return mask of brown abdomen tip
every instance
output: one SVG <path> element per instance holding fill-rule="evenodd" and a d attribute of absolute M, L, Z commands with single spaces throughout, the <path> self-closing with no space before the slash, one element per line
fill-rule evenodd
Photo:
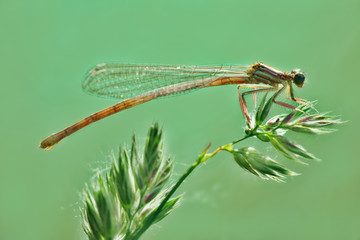
<path fill-rule="evenodd" d="M 55 133 L 46 138 L 42 141 L 40 143 L 40 148 L 47 150 L 51 149 L 52 147 L 64 138 L 63 134 Z"/>

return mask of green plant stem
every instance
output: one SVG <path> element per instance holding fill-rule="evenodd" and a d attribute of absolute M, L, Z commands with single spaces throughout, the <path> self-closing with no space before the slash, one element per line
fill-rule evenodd
<path fill-rule="evenodd" d="M 170 198 L 184 181 L 190 174 L 201 162 L 197 161 L 195 163 L 190 166 L 187 170 L 180 178 L 170 191 L 162 201 L 156 211 L 153 213 L 151 218 L 147 219 L 147 221 L 145 222 L 143 227 L 137 232 L 133 235 L 131 239 L 137 240 L 152 224 L 156 218 L 159 213 L 160 213 L 162 209 Z"/>
<path fill-rule="evenodd" d="M 250 137 L 254 136 L 254 135 L 252 132 L 243 137 L 239 139 L 232 142 L 232 146 L 233 145 Z"/>
<path fill-rule="evenodd" d="M 131 239 L 136 240 L 150 227 L 162 209 L 171 197 L 184 181 L 200 164 L 205 162 L 214 156 L 218 153 L 223 150 L 225 151 L 229 151 L 235 143 L 237 143 L 246 139 L 254 135 L 250 134 L 249 134 L 229 144 L 225 145 L 219 147 L 211 153 L 207 153 L 208 150 L 210 146 L 210 144 L 205 150 L 199 157 L 186 171 L 179 179 L 166 196 L 162 201 L 157 209 L 152 215 L 144 224 L 144 225 L 139 231 L 134 233 L 131 237 Z"/>

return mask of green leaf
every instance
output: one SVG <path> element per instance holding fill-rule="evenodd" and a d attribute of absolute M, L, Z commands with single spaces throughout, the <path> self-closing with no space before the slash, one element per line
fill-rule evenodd
<path fill-rule="evenodd" d="M 294 142 L 289 141 L 289 140 L 282 136 L 278 136 L 276 137 L 279 143 L 287 150 L 302 157 L 313 160 L 320 160 L 317 158 L 312 154 L 307 151 L 300 145 Z"/>
<path fill-rule="evenodd" d="M 144 153 L 145 167 L 146 173 L 145 171 L 146 177 L 148 177 L 148 173 L 150 173 L 155 169 L 159 167 L 160 163 L 160 155 L 161 153 L 160 148 L 160 144 L 162 132 L 159 130 L 158 125 L 156 122 L 153 127 L 149 130 L 147 141 L 146 141 Z"/>
<path fill-rule="evenodd" d="M 269 138 L 268 134 L 256 134 L 256 137 L 260 140 L 264 142 L 269 142 L 270 140 L 270 136 Z"/>
<path fill-rule="evenodd" d="M 260 176 L 257 172 L 253 167 L 246 156 L 246 151 L 245 149 L 243 150 L 233 151 L 231 152 L 233 155 L 235 162 L 241 167 L 247 171 L 257 176 Z"/>
<path fill-rule="evenodd" d="M 295 108 L 295 112 L 293 118 L 298 118 L 310 112 L 312 108 L 309 106 L 312 106 L 312 103 L 310 102 L 308 102 L 308 105 L 302 105 L 298 107 L 297 106 L 297 111 Z"/>
<path fill-rule="evenodd" d="M 260 125 L 263 121 L 262 116 L 262 114 L 264 110 L 265 103 L 267 96 L 268 93 L 266 93 L 262 99 L 262 100 L 257 110 L 255 117 L 255 121 L 256 125 Z"/>
<path fill-rule="evenodd" d="M 312 134 L 316 135 L 330 133 L 335 131 L 337 130 L 331 129 L 321 128 L 308 127 L 301 125 L 294 125 L 289 128 L 289 129 L 295 132 L 310 134 Z"/>
<path fill-rule="evenodd" d="M 279 135 L 275 135 L 277 136 L 272 136 L 270 139 L 270 141 L 273 146 L 278 152 L 284 156 L 289 159 L 297 162 L 303 164 L 307 164 L 297 159 L 291 154 L 289 154 L 286 150 L 286 149 L 279 141 L 277 137 L 279 137 Z"/>
<path fill-rule="evenodd" d="M 269 113 L 274 100 L 275 94 L 266 101 L 266 105 L 265 102 L 268 93 L 266 93 L 262 100 L 262 101 L 260 105 L 257 110 L 255 118 L 256 125 L 258 126 L 262 124 L 265 119 L 266 119 Z"/>
<path fill-rule="evenodd" d="M 241 167 L 251 173 L 263 179 L 272 180 L 279 182 L 283 182 L 284 176 L 294 176 L 298 175 L 298 174 L 284 167 L 271 158 L 260 153 L 255 149 L 251 147 L 246 147 L 236 150 L 236 149 L 231 151 L 234 157 L 234 159 L 239 165 Z"/>
<path fill-rule="evenodd" d="M 118 157 L 117 161 L 113 157 L 112 165 L 110 173 L 110 180 L 113 184 L 118 193 L 119 199 L 122 205 L 129 215 L 134 201 L 135 190 L 133 184 L 134 180 L 127 151 L 119 149 Z"/>
<path fill-rule="evenodd" d="M 100 237 L 102 234 L 102 229 L 99 222 L 99 217 L 97 212 L 93 205 L 89 202 L 86 202 L 85 211 L 84 216 L 87 223 L 88 229 L 88 235 L 92 235 L 90 236 L 97 238 L 95 239 L 100 239 Z"/>
<path fill-rule="evenodd" d="M 280 114 L 282 115 L 278 115 L 271 118 L 266 122 L 264 126 L 263 126 L 266 131 L 268 131 L 272 129 L 276 128 L 281 124 L 283 120 L 287 115 L 285 114 Z"/>
<path fill-rule="evenodd" d="M 294 110 L 290 113 L 284 117 L 280 124 L 281 125 L 283 125 L 291 121 L 298 110 L 294 109 L 296 110 Z"/>
<path fill-rule="evenodd" d="M 155 221 L 153 222 L 156 223 L 158 222 L 168 215 L 179 206 L 182 196 L 178 196 L 178 197 L 173 198 L 167 201 L 160 212 L 157 216 Z M 155 209 L 154 212 L 156 211 Z"/>
<path fill-rule="evenodd" d="M 100 188 L 98 192 L 94 192 L 94 198 L 96 203 L 96 207 L 98 212 L 98 215 L 100 219 L 99 224 L 101 224 L 101 232 L 103 236 L 107 236 L 111 235 L 112 228 L 111 213 L 111 208 L 109 200 L 107 198 L 107 192 L 105 188 L 104 184 L 101 179 L 101 175 L 99 175 L 99 182 L 101 182 Z"/>
<path fill-rule="evenodd" d="M 130 154 L 131 152 L 130 157 L 130 164 L 133 165 L 134 163 L 135 161 L 135 163 L 139 161 L 139 159 L 137 147 L 136 142 L 136 138 L 135 133 L 132 138 L 131 149 Z"/>
<path fill-rule="evenodd" d="M 276 94 L 275 94 L 270 98 L 269 98 L 264 107 L 263 111 L 262 111 L 260 119 L 261 123 L 265 120 L 269 113 L 272 105 L 273 103 L 274 98 Z"/>

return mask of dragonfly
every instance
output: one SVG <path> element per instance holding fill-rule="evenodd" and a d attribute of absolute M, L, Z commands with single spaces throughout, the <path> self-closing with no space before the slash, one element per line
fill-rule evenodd
<path fill-rule="evenodd" d="M 296 109 L 293 105 L 276 100 L 280 93 L 286 90 L 286 98 L 301 104 L 306 104 L 306 100 L 294 97 L 293 88 L 293 83 L 300 88 L 304 85 L 305 79 L 305 74 L 298 69 L 295 69 L 290 72 L 283 71 L 262 63 L 256 63 L 245 66 L 197 66 L 175 65 L 151 65 L 108 63 L 101 63 L 92 68 L 87 74 L 83 82 L 82 87 L 85 92 L 96 96 L 120 99 L 120 102 L 95 113 L 62 130 L 47 137 L 40 143 L 40 147 L 44 149 L 49 149 L 66 137 L 96 121 L 100 120 L 113 114 L 161 97 L 189 92 L 190 90 L 202 88 L 234 84 L 237 85 L 239 100 L 243 115 L 248 123 L 250 123 L 250 118 L 248 108 L 245 99 L 246 95 L 272 91 L 276 92 L 272 101 L 279 105 L 287 108 Z M 241 88 L 252 88 L 253 90 L 243 92 Z"/>

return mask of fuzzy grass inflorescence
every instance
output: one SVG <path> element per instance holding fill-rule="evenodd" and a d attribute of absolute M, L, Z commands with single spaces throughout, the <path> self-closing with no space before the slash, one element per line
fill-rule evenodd
<path fill-rule="evenodd" d="M 138 239 L 143 232 L 151 225 L 159 221 L 172 211 L 179 203 L 180 197 L 177 197 L 163 201 L 173 186 L 167 186 L 168 181 L 173 168 L 173 163 L 170 158 L 164 158 L 162 151 L 162 144 L 161 140 L 162 134 L 156 123 L 150 129 L 143 153 L 139 154 L 134 135 L 130 150 L 123 149 L 119 149 L 117 157 L 113 156 L 111 166 L 109 171 L 105 173 L 99 173 L 95 180 L 91 185 L 86 188 L 83 198 L 84 203 L 84 207 L 82 211 L 83 227 L 89 239 L 94 240 L 127 239 Z"/>
<path fill-rule="evenodd" d="M 273 103 L 274 95 L 268 99 L 266 94 L 255 112 L 250 118 L 245 129 L 245 135 L 241 138 L 230 143 L 216 148 L 213 152 L 209 152 L 210 145 L 202 152 L 196 160 L 172 186 L 168 184 L 173 168 L 172 160 L 163 156 L 162 132 L 156 123 L 150 128 L 143 152 L 139 154 L 135 136 L 133 137 L 130 150 L 120 148 L 117 157 L 113 157 L 111 166 L 109 171 L 98 175 L 91 185 L 86 187 L 83 199 L 84 205 L 82 212 L 84 230 L 90 240 L 137 239 L 153 224 L 157 223 L 177 207 L 181 198 L 180 196 L 172 198 L 173 194 L 188 176 L 200 165 L 222 151 L 230 153 L 237 164 L 246 171 L 262 179 L 283 182 L 287 176 L 295 176 L 299 174 L 289 169 L 252 147 L 245 147 L 237 148 L 235 145 L 251 137 L 256 137 L 261 141 L 270 143 L 280 154 L 291 160 L 305 164 L 304 160 L 319 160 L 299 144 L 288 139 L 285 135 L 288 131 L 307 134 L 322 134 L 334 131 L 330 126 L 341 122 L 338 118 L 325 113 L 311 112 L 315 108 L 309 103 L 300 106 L 289 113 L 275 116 L 266 121 Z"/>

